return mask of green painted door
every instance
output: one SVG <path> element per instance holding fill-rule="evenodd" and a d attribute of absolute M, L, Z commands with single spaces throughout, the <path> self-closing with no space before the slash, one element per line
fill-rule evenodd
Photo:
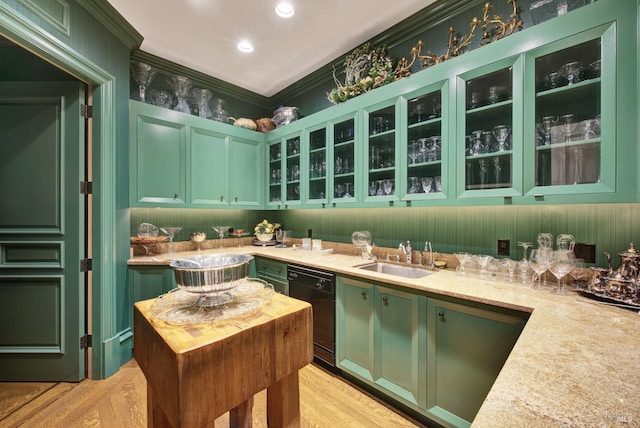
<path fill-rule="evenodd" d="M 357 375 L 365 380 L 374 381 L 374 292 L 376 288 L 371 284 L 346 278 L 338 278 L 337 293 L 337 338 L 338 342 L 337 351 L 337 366 Z"/>
<path fill-rule="evenodd" d="M 0 381 L 77 381 L 83 379 L 85 371 L 84 353 L 79 344 L 85 330 L 85 282 L 78 266 L 85 250 L 84 239 L 85 217 L 83 197 L 80 192 L 80 183 L 84 178 L 84 122 L 80 117 L 80 103 L 84 101 L 84 86 L 75 82 L 21 83 L 0 83 L 0 202 L 0 326 Z"/>
<path fill-rule="evenodd" d="M 474 418 L 524 327 L 525 321 L 524 317 L 429 298 L 428 307 L 428 337 L 429 343 L 428 366 L 428 413 L 442 423 L 453 426 L 468 426 Z"/>
<path fill-rule="evenodd" d="M 415 405 L 419 403 L 421 387 L 425 388 L 426 370 L 426 304 L 426 297 L 408 293 L 392 288 L 378 287 L 375 299 L 376 313 L 376 342 L 375 346 L 376 378 L 376 383 L 409 403 Z"/>

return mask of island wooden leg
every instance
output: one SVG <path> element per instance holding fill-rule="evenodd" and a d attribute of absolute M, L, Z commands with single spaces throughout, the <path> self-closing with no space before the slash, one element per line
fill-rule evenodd
<path fill-rule="evenodd" d="M 296 370 L 283 378 L 278 382 L 267 387 L 267 422 L 269 427 L 280 427 L 293 428 L 300 427 L 300 414 L 299 383 L 298 370 Z"/>
<path fill-rule="evenodd" d="M 229 418 L 230 416 L 230 422 L 229 426 L 235 428 L 248 428 L 252 427 L 252 411 L 254 400 L 253 395 L 244 402 L 230 411 Z"/>

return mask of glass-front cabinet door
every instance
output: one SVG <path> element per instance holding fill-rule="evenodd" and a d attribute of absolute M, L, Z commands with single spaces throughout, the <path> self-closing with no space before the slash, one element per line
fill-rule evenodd
<path fill-rule="evenodd" d="M 520 169 L 515 170 L 521 151 L 521 119 L 518 87 L 514 82 L 516 74 L 514 70 L 520 67 L 521 60 L 510 60 L 479 69 L 461 77 L 459 88 L 465 88 L 458 96 L 458 121 L 464 125 L 464 144 L 459 140 L 459 150 L 464 151 L 462 169 L 463 185 L 463 193 L 469 195 L 476 193 L 480 196 L 514 196 L 520 181 L 515 174 L 521 174 Z"/>
<path fill-rule="evenodd" d="M 337 204 L 344 203 L 353 203 L 360 199 L 356 185 L 357 182 L 356 177 L 356 119 L 352 117 L 333 124 L 333 142 L 332 146 L 333 170 L 333 202 Z"/>
<path fill-rule="evenodd" d="M 286 168 L 286 175 L 284 179 L 286 180 L 285 195 L 285 200 L 286 204 L 295 203 L 299 203 L 301 200 L 301 156 L 300 152 L 301 148 L 301 140 L 299 135 L 286 138 L 285 143 L 286 156 L 285 160 Z"/>
<path fill-rule="evenodd" d="M 327 131 L 326 126 L 309 132 L 309 144 L 308 157 L 309 161 L 307 166 L 308 172 L 308 199 L 311 201 L 317 201 L 326 202 L 327 198 Z"/>
<path fill-rule="evenodd" d="M 426 198 L 442 195 L 443 187 L 443 178 L 447 169 L 443 167 L 443 162 L 446 162 L 446 148 L 448 144 L 447 131 L 443 126 L 442 111 L 447 109 L 446 102 L 443 107 L 442 86 L 423 91 L 418 95 L 408 97 L 406 113 L 407 119 L 406 126 L 407 130 L 406 137 L 401 140 L 406 158 L 406 168 L 402 170 L 405 199 Z"/>
<path fill-rule="evenodd" d="M 615 80 L 615 48 L 613 41 L 612 29 L 586 32 L 536 50 L 527 61 L 531 85 L 528 89 L 534 94 L 527 119 L 534 125 L 527 128 L 526 133 L 535 154 L 528 165 L 533 171 L 533 183 L 532 192 L 536 194 L 602 192 L 607 187 L 614 189 L 615 173 L 615 119 L 613 109 L 615 102 L 615 88 L 604 91 L 604 86 Z"/>
<path fill-rule="evenodd" d="M 283 173 L 282 142 L 279 140 L 268 145 L 268 173 L 269 175 L 268 180 L 269 184 L 268 191 L 268 198 L 267 205 L 278 205 L 282 203 L 283 183 Z"/>
<path fill-rule="evenodd" d="M 397 123 L 397 103 L 379 108 L 374 107 L 371 111 L 365 111 L 366 122 L 368 172 L 367 176 L 368 190 L 368 196 L 370 200 L 380 199 L 393 200 L 397 199 L 396 167 L 397 137 L 396 127 Z"/>

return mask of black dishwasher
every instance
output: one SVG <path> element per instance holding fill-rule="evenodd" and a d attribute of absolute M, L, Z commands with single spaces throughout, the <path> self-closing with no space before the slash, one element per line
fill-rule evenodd
<path fill-rule="evenodd" d="M 289 296 L 308 302 L 312 305 L 313 313 L 313 338 L 314 358 L 335 368 L 335 275 L 332 273 L 302 266 L 289 264 L 287 269 L 289 286 Z"/>

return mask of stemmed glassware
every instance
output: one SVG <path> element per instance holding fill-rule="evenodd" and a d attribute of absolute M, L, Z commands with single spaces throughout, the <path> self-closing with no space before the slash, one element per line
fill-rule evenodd
<path fill-rule="evenodd" d="M 556 250 L 553 255 L 553 262 L 549 268 L 550 272 L 557 278 L 557 287 L 556 294 L 565 294 L 565 281 L 564 279 L 567 274 L 573 270 L 576 261 L 575 256 L 572 250 Z"/>
<path fill-rule="evenodd" d="M 290 232 L 291 231 L 286 231 L 280 229 L 276 231 L 276 241 L 279 243 L 274 247 L 279 248 L 285 248 L 287 247 L 286 242 L 289 236 Z"/>
<path fill-rule="evenodd" d="M 150 85 L 157 71 L 149 65 L 145 63 L 141 62 L 132 62 L 130 67 L 132 76 L 134 81 L 138 86 L 138 93 L 137 100 L 145 102 L 146 89 L 148 85 Z"/>
<path fill-rule="evenodd" d="M 378 188 L 376 181 L 371 181 L 369 187 L 369 196 L 374 196 L 377 194 Z"/>
<path fill-rule="evenodd" d="M 553 261 L 553 251 L 547 248 L 538 248 L 531 251 L 529 258 L 529 266 L 534 270 L 535 274 L 533 280 L 533 288 L 541 289 L 542 285 L 541 278 L 543 273 L 547 271 L 550 267 Z"/>
<path fill-rule="evenodd" d="M 465 265 L 467 261 L 470 256 L 470 254 L 465 252 L 458 252 L 454 253 L 455 256 L 458 260 L 459 264 L 456 270 L 457 273 L 463 276 L 465 275 Z"/>
<path fill-rule="evenodd" d="M 537 123 L 538 130 L 544 135 L 543 145 L 551 145 L 551 131 L 552 127 L 556 125 L 557 121 L 557 118 L 552 116 L 546 116 L 541 119 L 541 121 Z"/>
<path fill-rule="evenodd" d="M 475 255 L 476 260 L 481 267 L 480 276 L 482 279 L 486 279 L 488 275 L 487 269 L 489 265 L 493 260 L 493 257 L 489 255 Z"/>
<path fill-rule="evenodd" d="M 524 284 L 528 281 L 528 273 L 529 265 L 527 255 L 527 249 L 531 247 L 533 243 L 524 241 L 520 241 L 516 244 L 523 248 L 523 258 L 518 262 L 518 266 L 520 270 L 521 279 Z"/>
<path fill-rule="evenodd" d="M 167 80 L 172 89 L 177 99 L 177 104 L 174 108 L 174 110 L 187 114 L 191 114 L 191 110 L 186 100 L 186 96 L 187 97 L 192 87 L 192 83 L 187 77 L 183 76 L 172 76 Z"/>
<path fill-rule="evenodd" d="M 575 116 L 572 114 L 568 114 L 560 117 L 559 121 L 560 121 L 565 136 L 564 141 L 566 143 L 570 143 L 572 140 L 572 136 L 577 124 L 575 121 Z"/>
<path fill-rule="evenodd" d="M 394 180 L 392 179 L 385 179 L 383 183 L 383 187 L 384 193 L 385 195 L 389 195 L 393 194 L 394 186 Z"/>
<path fill-rule="evenodd" d="M 222 241 L 222 240 L 224 237 L 225 232 L 227 232 L 230 228 L 230 226 L 213 226 L 212 229 L 217 232 L 219 236 L 220 242 L 219 248 L 223 248 Z"/>
<path fill-rule="evenodd" d="M 183 227 L 161 227 L 160 230 L 168 236 L 169 240 L 168 251 L 166 252 L 170 253 L 173 253 L 173 240 L 175 236 L 182 228 Z"/>
<path fill-rule="evenodd" d="M 500 156 L 496 156 L 492 158 L 494 168 L 495 180 L 496 185 L 500 185 L 501 181 L 502 173 L 501 158 Z"/>
<path fill-rule="evenodd" d="M 493 132 L 498 144 L 497 152 L 498 151 L 500 152 L 508 150 L 507 141 L 511 131 L 510 127 L 506 125 L 499 125 L 494 127 Z"/>
<path fill-rule="evenodd" d="M 509 281 L 513 283 L 514 279 L 515 269 L 517 265 L 517 262 L 509 258 L 503 258 L 505 259 L 501 259 L 499 263 L 500 267 L 504 269 L 508 272 L 509 276 Z"/>
<path fill-rule="evenodd" d="M 426 193 L 430 193 L 432 190 L 432 178 L 430 177 L 422 177 L 421 180 L 421 184 L 424 192 Z"/>
<path fill-rule="evenodd" d="M 580 79 L 580 75 L 583 69 L 581 62 L 571 62 L 562 66 L 561 70 L 564 75 L 568 81 L 568 85 L 572 85 L 573 83 L 577 83 Z"/>
<path fill-rule="evenodd" d="M 210 119 L 213 115 L 209 104 L 212 97 L 212 94 L 210 90 L 202 88 L 193 88 L 192 93 L 197 102 L 198 108 L 198 113 L 199 117 Z"/>

